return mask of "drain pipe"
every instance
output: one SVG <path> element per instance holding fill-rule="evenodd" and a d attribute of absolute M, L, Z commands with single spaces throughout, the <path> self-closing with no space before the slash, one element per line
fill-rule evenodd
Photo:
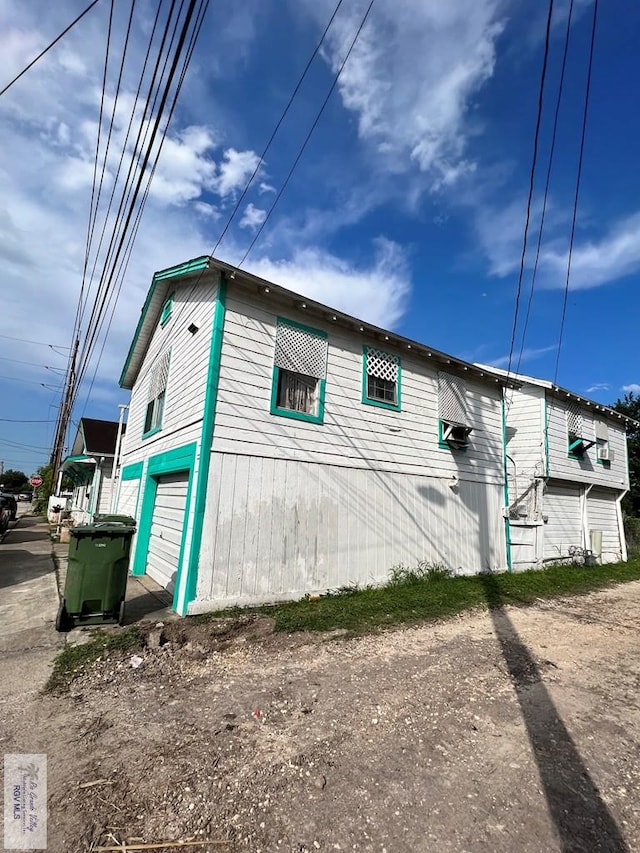
<path fill-rule="evenodd" d="M 621 505 L 622 501 L 627 494 L 628 494 L 629 489 L 622 491 L 616 500 L 616 512 L 619 536 L 621 556 L 622 561 L 625 562 L 628 560 L 628 554 Z"/>
<path fill-rule="evenodd" d="M 124 412 L 130 407 L 126 404 L 119 404 L 120 413 L 119 417 L 116 446 L 113 461 L 111 477 L 110 506 L 110 512 L 115 513 L 118 492 L 116 480 L 119 481 L 120 473 L 120 456 L 122 439 Z"/>

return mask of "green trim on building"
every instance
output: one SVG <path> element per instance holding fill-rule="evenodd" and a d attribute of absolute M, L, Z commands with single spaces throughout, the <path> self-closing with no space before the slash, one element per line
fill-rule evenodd
<path fill-rule="evenodd" d="M 141 461 L 122 467 L 120 480 L 131 480 L 138 479 L 142 476 L 143 466 L 143 462 Z"/>
<path fill-rule="evenodd" d="M 545 458 L 545 476 L 548 478 L 550 474 L 549 439 L 549 410 L 547 398 L 545 393 L 544 400 L 544 436 Z"/>
<path fill-rule="evenodd" d="M 119 384 L 122 388 L 140 335 L 148 314 L 158 284 L 169 279 L 206 270 L 208 265 L 209 256 L 200 257 L 155 273 L 144 303 L 119 381 Z"/>
<path fill-rule="evenodd" d="M 508 483 L 507 462 L 507 425 L 505 401 L 504 397 L 505 391 L 503 387 L 501 400 L 502 420 L 503 465 L 504 479 L 504 493 L 505 515 L 504 521 L 505 529 L 505 539 L 507 568 L 510 573 L 512 570 L 512 562 L 511 543 L 510 528 L 509 509 L 510 503 Z"/>
<path fill-rule="evenodd" d="M 160 326 L 163 327 L 168 323 L 171 317 L 173 305 L 174 296 L 174 292 L 171 292 L 165 301 L 163 305 L 162 310 L 160 321 Z"/>
<path fill-rule="evenodd" d="M 367 391 L 368 387 L 367 358 L 369 350 L 377 350 L 382 353 L 386 351 L 376 347 L 364 345 L 363 350 L 362 373 L 362 403 L 368 405 L 394 411 L 401 412 L 401 385 L 402 365 L 401 360 L 398 356 L 398 372 L 396 384 L 396 403 L 391 403 L 368 397 Z"/>
<path fill-rule="evenodd" d="M 189 479 L 186 498 L 185 517 L 180 546 L 180 551 L 174 590 L 173 608 L 177 611 L 178 597 L 184 563 L 184 554 L 190 511 L 190 503 L 196 452 L 196 442 L 159 454 L 150 458 L 148 463 L 138 530 L 138 536 L 131 574 L 139 576 L 145 573 L 158 481 L 160 476 L 188 471 Z"/>
<path fill-rule="evenodd" d="M 147 432 L 143 432 L 141 437 L 144 439 L 148 438 L 152 436 L 161 431 L 162 427 L 162 425 L 157 425 L 159 426 L 154 427 Z"/>
<path fill-rule="evenodd" d="M 282 316 L 276 316 L 277 324 L 285 324 L 299 329 L 314 335 L 328 340 L 328 333 L 323 330 L 294 321 Z"/>
<path fill-rule="evenodd" d="M 208 374 L 204 407 L 198 472 L 197 476 L 192 539 L 186 577 L 182 592 L 178 596 L 176 610 L 182 615 L 186 614 L 189 603 L 196 597 L 198 570 L 206 504 L 207 493 L 220 374 L 221 359 L 226 307 L 226 297 L 227 283 L 224 274 L 221 274 L 214 311 L 212 334 L 209 357 Z"/>

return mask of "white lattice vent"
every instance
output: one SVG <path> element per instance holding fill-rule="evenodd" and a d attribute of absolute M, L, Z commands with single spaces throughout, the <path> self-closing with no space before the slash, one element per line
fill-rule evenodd
<path fill-rule="evenodd" d="M 581 408 L 578 404 L 569 404 L 566 410 L 567 426 L 568 432 L 578 437 L 582 436 L 583 428 L 583 420 Z"/>
<path fill-rule="evenodd" d="M 326 371 L 328 344 L 326 335 L 321 332 L 303 328 L 279 320 L 276 335 L 275 358 L 275 366 L 297 373 L 315 378 L 322 379 L 326 378 Z"/>
<path fill-rule="evenodd" d="M 156 398 L 166 390 L 168 376 L 170 356 L 170 350 L 167 350 L 160 358 L 152 370 L 151 373 L 148 397 L 148 401 Z"/>
<path fill-rule="evenodd" d="M 439 400 L 440 418 L 445 421 L 460 424 L 466 424 L 468 420 L 466 411 L 465 394 L 465 383 L 460 379 L 450 374 L 441 372 L 438 374 L 439 384 Z"/>
<path fill-rule="evenodd" d="M 393 382 L 397 382 L 400 361 L 399 357 L 371 347 L 367 348 L 367 356 L 366 363 L 368 375 L 388 381 Z"/>

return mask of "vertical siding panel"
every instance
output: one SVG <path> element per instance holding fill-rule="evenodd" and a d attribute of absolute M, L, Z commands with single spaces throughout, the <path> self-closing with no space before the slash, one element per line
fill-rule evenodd
<path fill-rule="evenodd" d="M 259 481 L 255 485 L 256 490 L 257 506 L 255 510 L 257 531 L 256 546 L 256 553 L 255 594 L 259 596 L 267 594 L 270 588 L 272 565 L 271 547 L 272 497 L 272 483 L 270 477 L 273 473 L 273 459 L 261 458 Z"/>
<path fill-rule="evenodd" d="M 243 596 L 254 597 L 256 592 L 258 557 L 258 544 L 260 520 L 260 492 L 262 472 L 262 457 L 248 457 L 245 524 L 243 546 Z"/>
<path fill-rule="evenodd" d="M 249 468 L 251 457 L 241 456 L 236 458 L 234 494 L 234 501 L 230 524 L 229 564 L 233 594 L 242 595 L 243 591 L 245 566 L 244 561 L 246 526 L 248 506 Z"/>

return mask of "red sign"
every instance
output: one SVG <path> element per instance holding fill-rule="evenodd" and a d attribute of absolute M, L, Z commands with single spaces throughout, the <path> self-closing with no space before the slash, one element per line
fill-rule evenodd
<path fill-rule="evenodd" d="M 43 481 L 42 477 L 38 476 L 39 475 L 35 475 L 30 478 L 30 484 L 34 487 L 38 487 L 42 485 Z"/>

